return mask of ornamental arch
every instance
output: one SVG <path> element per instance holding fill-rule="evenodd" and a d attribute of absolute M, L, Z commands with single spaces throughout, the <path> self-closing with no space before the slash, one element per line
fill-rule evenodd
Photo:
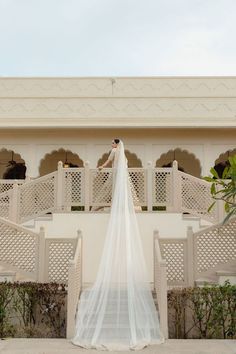
<path fill-rule="evenodd" d="M 9 150 L 3 147 L 0 151 L 0 179 L 24 179 L 26 170 L 25 164 L 25 160 L 22 158 L 20 154 L 12 150 Z"/>
<path fill-rule="evenodd" d="M 174 160 L 176 160 L 178 163 L 179 170 L 194 176 L 197 177 L 201 177 L 201 165 L 199 159 L 192 153 L 187 150 L 183 150 L 179 148 L 174 149 L 170 150 L 167 152 L 162 154 L 158 160 L 156 160 L 156 167 L 171 167 Z"/>
<path fill-rule="evenodd" d="M 225 152 L 220 154 L 218 158 L 216 159 L 214 163 L 214 167 L 218 174 L 220 178 L 222 178 L 223 172 L 225 168 L 229 163 L 228 162 L 229 157 L 232 156 L 236 155 L 236 148 L 233 149 L 229 150 L 228 150 Z"/>
<path fill-rule="evenodd" d="M 142 167 L 142 162 L 140 158 L 134 153 L 130 152 L 129 150 L 125 150 L 125 154 L 128 161 L 128 167 L 133 168 L 137 168 Z M 97 163 L 97 167 L 101 165 L 107 160 L 110 153 L 110 152 L 108 153 L 104 153 L 100 159 L 99 159 Z M 109 167 L 111 167 L 111 165 L 106 166 Z"/>
<path fill-rule="evenodd" d="M 72 151 L 61 148 L 61 149 L 51 151 L 53 152 L 48 153 L 41 159 L 39 167 L 39 175 L 42 176 L 50 173 L 56 170 L 57 170 L 58 162 L 62 160 L 64 168 L 65 167 L 83 167 L 84 164 L 82 159 L 80 158 L 78 154 L 72 152 Z"/>

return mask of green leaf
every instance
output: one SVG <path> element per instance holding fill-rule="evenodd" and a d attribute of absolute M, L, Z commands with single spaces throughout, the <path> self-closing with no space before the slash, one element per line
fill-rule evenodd
<path fill-rule="evenodd" d="M 208 211 L 209 214 L 210 212 L 216 203 L 216 201 L 214 201 L 210 206 L 207 211 Z"/>
<path fill-rule="evenodd" d="M 205 176 L 207 177 L 203 177 L 203 181 L 204 180 L 208 182 L 215 182 L 215 179 L 211 178 L 213 177 Z"/>
<path fill-rule="evenodd" d="M 216 170 L 212 167 L 210 170 L 211 173 L 215 178 L 219 179 L 219 176 Z"/>
<path fill-rule="evenodd" d="M 230 207 L 228 203 L 226 201 L 224 208 L 227 214 L 230 210 Z"/>
<path fill-rule="evenodd" d="M 222 179 L 225 179 L 230 176 L 228 174 L 229 172 L 229 168 L 227 165 L 224 170 L 222 175 Z"/>
<path fill-rule="evenodd" d="M 211 194 L 214 195 L 216 194 L 216 186 L 214 182 L 211 186 Z"/>

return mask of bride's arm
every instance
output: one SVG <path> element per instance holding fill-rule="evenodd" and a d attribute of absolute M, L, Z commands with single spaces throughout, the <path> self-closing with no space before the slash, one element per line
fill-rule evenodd
<path fill-rule="evenodd" d="M 104 165 L 102 165 L 98 167 L 100 170 L 105 167 L 111 162 L 114 160 L 115 153 L 116 149 L 113 148 L 108 158 L 103 164 Z"/>

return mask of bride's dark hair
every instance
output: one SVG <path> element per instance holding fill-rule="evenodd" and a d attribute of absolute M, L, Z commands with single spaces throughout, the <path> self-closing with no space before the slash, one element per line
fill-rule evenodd
<path fill-rule="evenodd" d="M 114 138 L 114 142 L 117 144 L 119 144 L 120 140 L 121 139 L 116 138 L 115 140 Z"/>

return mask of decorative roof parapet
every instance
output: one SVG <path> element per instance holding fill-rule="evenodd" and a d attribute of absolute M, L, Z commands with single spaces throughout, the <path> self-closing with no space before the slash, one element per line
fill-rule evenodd
<path fill-rule="evenodd" d="M 132 77 L 128 78 L 0 78 L 0 127 L 4 128 L 25 127 L 102 127 L 225 127 L 236 127 L 236 77 L 152 77 L 148 78 Z"/>

